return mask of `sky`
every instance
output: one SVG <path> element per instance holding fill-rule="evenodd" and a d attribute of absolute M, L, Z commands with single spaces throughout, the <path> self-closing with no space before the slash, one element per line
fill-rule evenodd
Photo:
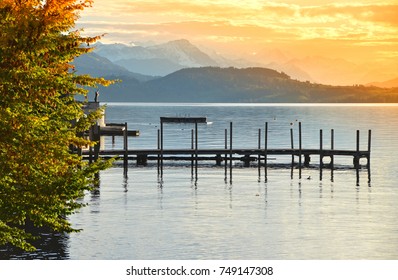
<path fill-rule="evenodd" d="M 398 0 L 361 1 L 357 0 L 348 1 L 302 0 L 263 1 L 259 0 L 196 0 L 188 1 L 166 0 L 143 0 L 139 1 L 125 0 L 94 0 L 93 7 L 81 12 L 77 27 L 85 29 L 83 34 L 91 35 L 106 34 L 100 42 L 106 43 L 121 42 L 121 43 L 142 42 L 161 43 L 178 39 L 187 39 L 196 45 L 205 47 L 226 55 L 247 56 L 254 55 L 264 49 L 278 49 L 293 57 L 319 56 L 333 58 L 342 58 L 356 63 L 383 64 L 387 67 L 394 67 L 398 75 L 398 62 L 398 46 Z"/>

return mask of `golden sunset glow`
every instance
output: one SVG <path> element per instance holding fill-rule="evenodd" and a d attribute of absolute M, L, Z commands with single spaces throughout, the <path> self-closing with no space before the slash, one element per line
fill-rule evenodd
<path fill-rule="evenodd" d="M 398 77 L 398 1 L 338 1 L 308 0 L 262 1 L 258 0 L 242 1 L 177 1 L 169 0 L 163 1 L 95 0 L 93 7 L 82 12 L 78 27 L 83 28 L 89 35 L 108 33 L 102 41 L 106 43 L 115 42 L 150 42 L 159 43 L 184 38 L 199 46 L 203 46 L 223 54 L 249 57 L 255 55 L 265 49 L 278 49 L 295 58 L 302 58 L 308 56 L 319 56 L 331 58 L 342 58 L 358 64 L 372 64 L 385 70 L 387 77 Z"/>

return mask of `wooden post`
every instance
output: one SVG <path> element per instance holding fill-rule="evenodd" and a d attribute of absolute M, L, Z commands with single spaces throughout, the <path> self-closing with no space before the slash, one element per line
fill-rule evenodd
<path fill-rule="evenodd" d="M 265 182 L 267 182 L 267 158 L 268 142 L 268 122 L 265 122 L 265 127 L 264 138 L 265 142 L 264 151 L 264 168 Z"/>
<path fill-rule="evenodd" d="M 216 165 L 217 166 L 221 166 L 222 160 L 221 153 L 220 155 L 219 153 L 215 155 Z"/>
<path fill-rule="evenodd" d="M 196 121 L 195 123 L 195 178 L 197 181 L 198 177 L 198 125 Z"/>
<path fill-rule="evenodd" d="M 290 171 L 291 171 L 290 176 L 291 174 L 291 179 L 295 178 L 294 177 L 294 173 L 293 170 L 294 166 L 295 165 L 291 164 Z"/>
<path fill-rule="evenodd" d="M 356 132 L 356 155 L 354 155 L 353 163 L 355 168 L 359 168 L 360 160 L 359 154 L 360 144 L 360 132 L 358 129 Z"/>
<path fill-rule="evenodd" d="M 261 129 L 258 129 L 258 151 L 259 149 L 258 158 L 258 179 L 260 182 L 261 174 L 261 158 L 260 154 L 261 144 Z"/>
<path fill-rule="evenodd" d="M 160 124 L 160 158 L 161 156 L 160 161 L 160 165 L 161 177 L 163 177 L 163 122 L 161 119 Z"/>
<path fill-rule="evenodd" d="M 332 150 L 331 159 L 330 165 L 331 171 L 331 182 L 334 182 L 334 129 L 331 129 L 331 152 Z"/>
<path fill-rule="evenodd" d="M 294 155 L 293 151 L 294 147 L 293 132 L 293 130 L 291 127 L 290 129 L 290 138 L 291 142 L 292 156 L 292 166 L 294 163 Z"/>
<path fill-rule="evenodd" d="M 368 148 L 367 152 L 368 150 L 367 163 L 367 168 L 369 173 L 370 173 L 369 168 L 370 170 L 370 160 L 371 144 L 371 130 L 368 130 Z M 370 180 L 369 181 L 370 183 Z"/>
<path fill-rule="evenodd" d="M 371 148 L 371 130 L 368 130 L 368 151 L 370 154 Z"/>
<path fill-rule="evenodd" d="M 162 153 L 163 147 L 163 122 L 161 119 L 160 128 L 160 149 Z"/>
<path fill-rule="evenodd" d="M 320 166 L 324 165 L 323 164 L 323 131 L 324 130 L 320 129 Z"/>
<path fill-rule="evenodd" d="M 234 123 L 230 122 L 230 182 L 232 185 L 232 155 L 233 139 L 233 124 Z"/>
<path fill-rule="evenodd" d="M 320 180 L 322 181 L 323 164 L 323 131 L 324 130 L 320 129 L 320 149 L 319 153 L 320 157 Z"/>
<path fill-rule="evenodd" d="M 100 138 L 100 126 L 98 125 L 94 125 L 94 141 L 97 143 L 94 146 L 94 161 L 97 161 L 99 157 L 100 145 L 101 147 Z"/>
<path fill-rule="evenodd" d="M 299 179 L 301 179 L 302 171 L 302 126 L 300 121 L 299 123 Z"/>
<path fill-rule="evenodd" d="M 137 154 L 137 165 L 147 166 L 148 159 L 148 155 L 146 154 Z"/>
<path fill-rule="evenodd" d="M 331 157 L 331 161 L 330 163 L 332 170 L 334 166 L 334 129 L 331 129 L 331 150 L 332 152 Z"/>
<path fill-rule="evenodd" d="M 160 150 L 160 131 L 158 128 L 157 133 L 157 149 Z M 160 173 L 160 155 L 158 152 L 157 161 L 157 166 L 158 176 Z"/>
<path fill-rule="evenodd" d="M 309 154 L 304 154 L 304 166 L 308 167 L 310 163 L 311 159 L 311 155 Z"/>
<path fill-rule="evenodd" d="M 250 156 L 251 155 L 248 154 L 244 155 L 241 159 L 244 163 L 244 167 L 250 167 Z"/>
<path fill-rule="evenodd" d="M 366 166 L 367 171 L 368 169 L 368 186 L 371 187 L 370 182 L 371 182 L 370 167 L 370 152 L 372 137 L 372 132 L 369 128 L 368 135 L 368 156 Z"/>
<path fill-rule="evenodd" d="M 128 161 L 128 127 L 127 122 L 125 122 L 123 134 L 124 142 L 124 170 L 125 174 L 127 173 Z M 137 162 L 138 160 L 138 155 L 137 157 Z"/>
<path fill-rule="evenodd" d="M 193 179 L 194 169 L 194 155 L 192 152 L 191 157 L 191 176 Z M 194 129 L 192 129 L 191 132 L 191 149 L 194 150 Z"/>
<path fill-rule="evenodd" d="M 225 180 L 226 182 L 227 178 L 227 165 L 228 167 L 227 158 L 227 152 L 225 154 Z M 228 147 L 227 141 L 228 135 L 227 137 L 228 133 L 227 129 L 225 129 L 225 152 L 226 150 L 227 151 Z"/>

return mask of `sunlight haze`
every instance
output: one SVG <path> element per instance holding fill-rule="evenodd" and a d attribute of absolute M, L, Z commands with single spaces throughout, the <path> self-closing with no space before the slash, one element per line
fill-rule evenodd
<path fill-rule="evenodd" d="M 175 1 L 171 0 L 161 1 L 95 0 L 93 6 L 82 13 L 77 25 L 89 35 L 107 34 L 101 41 L 105 43 L 150 44 L 164 43 L 172 40 L 185 39 L 202 49 L 211 50 L 228 57 L 243 58 L 251 61 L 269 63 L 275 62 L 284 63 L 289 60 L 299 59 L 302 67 L 315 68 L 319 59 L 334 59 L 336 63 L 351 63 L 356 66 L 370 68 L 366 77 L 361 77 L 358 82 L 384 81 L 398 77 L 398 1 L 313 1 L 307 0 L 295 1 L 291 0 L 279 1 Z M 315 75 L 315 80 L 329 82 L 326 72 Z M 345 80 L 336 80 L 335 84 L 342 84 Z M 279 58 L 271 57 L 278 53 Z M 273 61 L 278 59 L 283 61 Z"/>

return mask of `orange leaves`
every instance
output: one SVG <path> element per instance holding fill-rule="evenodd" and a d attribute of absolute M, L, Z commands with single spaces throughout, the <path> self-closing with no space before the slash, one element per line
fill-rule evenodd
<path fill-rule="evenodd" d="M 86 8 L 92 6 L 92 0 L 84 0 L 80 1 L 72 0 L 47 0 L 39 11 L 43 20 L 44 26 L 51 28 L 57 28 L 58 31 L 62 31 L 66 32 L 75 25 L 75 21 L 78 17 L 78 11 Z"/>

